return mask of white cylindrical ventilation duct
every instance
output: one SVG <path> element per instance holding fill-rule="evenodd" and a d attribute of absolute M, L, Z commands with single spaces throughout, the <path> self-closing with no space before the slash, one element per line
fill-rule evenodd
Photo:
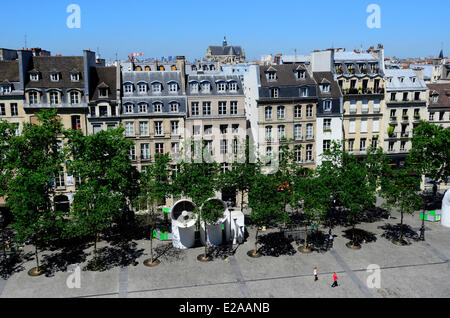
<path fill-rule="evenodd" d="M 172 226 L 172 243 L 175 248 L 185 249 L 194 247 L 195 243 L 195 236 L 196 224 L 198 216 L 194 213 L 195 205 L 192 201 L 188 200 L 178 200 L 174 205 L 171 210 Z"/>

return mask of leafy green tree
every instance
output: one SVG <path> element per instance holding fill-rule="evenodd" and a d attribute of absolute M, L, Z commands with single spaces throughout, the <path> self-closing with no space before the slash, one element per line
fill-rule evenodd
<path fill-rule="evenodd" d="M 4 196 L 7 191 L 9 182 L 12 177 L 12 169 L 10 164 L 10 160 L 9 156 L 11 139 L 15 136 L 15 127 L 11 124 L 5 121 L 1 120 L 0 123 L 0 159 L 1 157 L 0 164 L 0 197 Z"/>
<path fill-rule="evenodd" d="M 409 162 L 415 165 L 417 170 L 423 175 L 427 175 L 435 181 L 446 182 L 450 174 L 450 128 L 447 128 L 427 122 L 421 121 L 419 125 L 414 128 L 414 132 L 412 140 L 412 148 L 409 154 Z"/>
<path fill-rule="evenodd" d="M 220 201 L 212 199 L 214 200 L 209 200 L 205 201 L 201 209 L 200 218 L 204 225 L 205 231 L 204 230 L 205 238 L 204 236 L 205 242 L 204 253 L 203 258 L 204 260 L 208 259 L 207 241 L 208 240 L 207 229 L 207 225 L 213 225 L 223 216 L 224 208 L 223 204 Z"/>
<path fill-rule="evenodd" d="M 168 198 L 171 192 L 170 171 L 168 165 L 171 160 L 168 154 L 163 155 L 159 153 L 155 155 L 155 162 L 146 169 L 141 175 L 141 180 L 140 184 L 141 196 L 146 202 L 149 217 L 150 233 L 150 257 L 149 264 L 154 264 L 153 251 L 153 231 L 154 231 L 157 214 L 157 207 L 167 198 Z"/>
<path fill-rule="evenodd" d="M 286 218 L 284 211 L 284 202 L 283 197 L 278 194 L 279 180 L 273 175 L 266 175 L 259 173 L 254 177 L 252 185 L 249 192 L 249 204 L 251 211 L 249 218 L 256 227 L 255 242 L 255 248 L 252 254 L 254 256 L 259 256 L 257 247 L 259 231 L 260 227 L 276 222 L 284 222 Z"/>
<path fill-rule="evenodd" d="M 400 233 L 396 242 L 403 244 L 403 221 L 405 213 L 411 214 L 420 209 L 423 204 L 423 200 L 419 193 L 421 176 L 415 171 L 415 167 L 411 165 L 407 165 L 406 167 L 400 169 L 394 170 L 389 166 L 384 169 L 381 180 L 381 186 L 380 195 L 387 201 L 382 205 L 391 212 L 394 208 L 398 209 L 401 215 L 400 224 Z"/>
<path fill-rule="evenodd" d="M 55 194 L 54 179 L 59 173 L 65 155 L 60 150 L 58 143 L 59 137 L 62 132 L 62 126 L 57 116 L 57 110 L 44 110 L 38 114 L 39 125 L 25 123 L 21 135 L 10 139 L 10 146 L 9 159 L 13 172 L 7 192 L 7 205 L 12 211 L 14 220 L 13 226 L 17 232 L 18 240 L 25 241 L 31 241 L 35 247 L 36 268 L 31 270 L 33 274 L 40 274 L 41 272 L 38 255 L 38 246 L 58 237 L 63 223 L 63 213 L 54 210 L 53 199 Z"/>
<path fill-rule="evenodd" d="M 129 153 L 134 142 L 123 136 L 124 128 L 120 128 L 103 131 L 93 135 L 85 136 L 79 131 L 74 130 L 67 133 L 68 143 L 67 152 L 72 159 L 68 168 L 81 178 L 81 183 L 74 197 L 73 206 L 70 217 L 70 223 L 65 234 L 69 237 L 95 236 L 94 249 L 94 270 L 98 270 L 97 257 L 97 243 L 99 234 L 112 224 L 114 220 L 120 219 L 130 200 L 126 194 L 138 183 L 136 169 L 131 164 Z"/>

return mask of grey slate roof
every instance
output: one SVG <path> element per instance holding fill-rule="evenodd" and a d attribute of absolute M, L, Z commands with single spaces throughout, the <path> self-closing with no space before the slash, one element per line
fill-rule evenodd
<path fill-rule="evenodd" d="M 389 69 L 385 71 L 386 81 L 386 90 L 389 91 L 415 90 L 426 90 L 427 86 L 424 81 L 425 80 L 420 79 L 415 71 L 410 69 Z M 415 82 L 412 81 L 413 76 L 415 78 Z M 400 80 L 400 78 L 403 78 L 403 84 Z M 389 78 L 393 78 L 390 83 Z"/>
<path fill-rule="evenodd" d="M 260 66 L 260 79 L 262 87 L 270 87 L 291 86 L 312 85 L 316 84 L 315 80 L 311 77 L 309 72 L 307 70 L 305 79 L 297 79 L 294 72 L 298 67 L 300 65 L 294 64 L 281 64 L 283 65 Z M 266 70 L 276 70 L 277 75 L 277 79 L 268 81 L 266 77 Z"/>
<path fill-rule="evenodd" d="M 58 56 L 53 56 L 49 57 L 32 57 L 29 67 L 30 70 L 25 78 L 25 88 L 75 88 L 82 89 L 85 87 L 84 76 L 84 56 L 66 56 L 62 57 Z M 39 72 L 40 77 L 38 82 L 30 81 L 29 75 L 33 70 Z M 72 82 L 70 75 L 74 69 L 80 73 L 80 80 L 77 82 Z M 50 80 L 50 73 L 57 71 L 60 75 L 60 79 L 57 83 Z"/>
<path fill-rule="evenodd" d="M 189 75 L 188 77 L 187 94 L 193 96 L 226 95 L 244 95 L 242 84 L 239 76 L 237 75 L 210 74 L 206 74 L 204 75 Z M 201 89 L 199 87 L 199 93 L 194 94 L 190 93 L 189 83 L 196 82 L 200 83 L 205 81 L 209 81 L 211 87 L 211 91 L 208 93 L 201 93 Z M 227 89 L 226 93 L 218 92 L 217 89 L 216 83 L 221 82 L 227 82 L 233 81 L 237 82 L 237 92 L 229 92 Z"/>
<path fill-rule="evenodd" d="M 433 96 L 434 94 L 438 94 L 438 99 L 437 103 L 433 103 L 432 99 L 430 98 L 429 108 L 437 107 L 438 108 L 445 107 L 450 109 L 450 83 L 441 83 L 437 84 L 427 84 L 428 89 L 429 87 L 430 92 L 430 96 Z"/>
<path fill-rule="evenodd" d="M 243 50 L 241 46 L 209 46 L 208 48 L 210 51 L 212 56 L 213 55 L 243 55 Z"/>
<path fill-rule="evenodd" d="M 146 82 L 149 86 L 148 93 L 143 95 L 148 97 L 155 96 L 166 96 L 181 95 L 181 71 L 122 71 L 122 84 L 129 82 L 135 86 L 134 92 L 131 94 L 127 94 L 124 96 L 141 96 L 144 94 L 138 94 L 136 85 L 141 82 Z M 179 84 L 179 90 L 176 94 L 168 92 L 168 83 L 173 81 Z M 152 94 L 151 89 L 151 83 L 158 82 L 162 84 L 162 89 L 161 93 Z"/>
<path fill-rule="evenodd" d="M 99 88 L 109 88 L 108 94 L 108 98 L 100 98 L 103 100 L 116 100 L 117 96 L 116 73 L 116 67 L 92 67 L 90 74 L 90 91 L 91 101 L 95 101 L 99 99 Z"/>
<path fill-rule="evenodd" d="M 19 69 L 19 65 L 18 61 L 0 61 L 0 81 L 4 81 L 7 80 L 10 82 L 19 82 L 20 80 Z"/>
<path fill-rule="evenodd" d="M 319 86 L 317 90 L 319 99 L 320 98 L 338 98 L 342 97 L 342 92 L 341 94 L 340 88 L 338 84 L 334 79 L 334 75 L 330 72 L 314 72 L 313 75 L 316 82 L 320 84 L 323 83 L 329 83 L 330 85 L 330 92 L 328 93 L 322 93 Z"/>

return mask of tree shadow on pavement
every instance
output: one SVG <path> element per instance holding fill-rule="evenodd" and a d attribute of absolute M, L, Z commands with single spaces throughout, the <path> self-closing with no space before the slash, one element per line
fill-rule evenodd
<path fill-rule="evenodd" d="M 351 228 L 344 231 L 342 232 L 346 233 L 343 236 L 343 237 L 352 241 L 354 237 L 354 239 L 355 243 L 362 244 L 376 242 L 377 238 L 375 234 L 371 232 L 362 229 L 356 228 L 355 229 Z"/>
<path fill-rule="evenodd" d="M 49 277 L 53 277 L 55 273 L 59 271 L 65 272 L 68 270 L 68 266 L 75 264 L 79 264 L 85 262 L 88 255 L 90 255 L 84 251 L 89 247 L 90 244 L 86 243 L 85 244 L 77 245 L 66 246 L 59 252 L 48 255 L 44 255 L 42 258 L 42 267 L 45 272 L 45 276 Z"/>
<path fill-rule="evenodd" d="M 240 245 L 234 248 L 232 245 L 226 244 L 228 245 L 214 246 L 208 247 L 208 255 L 212 257 L 214 259 L 222 259 L 222 260 L 226 259 L 231 256 L 235 255 L 237 249 Z"/>
<path fill-rule="evenodd" d="M 186 254 L 185 250 L 181 249 L 175 248 L 172 243 L 168 243 L 155 247 L 154 250 L 155 259 L 158 259 L 166 263 L 173 263 L 178 261 L 182 261 L 186 258 Z"/>
<path fill-rule="evenodd" d="M 384 232 L 381 236 L 389 240 L 398 239 L 400 235 L 400 229 L 402 229 L 403 233 L 403 239 L 409 239 L 415 241 L 419 241 L 419 234 L 415 231 L 412 228 L 412 227 L 404 223 L 402 228 L 400 224 L 396 224 L 394 225 L 390 224 L 386 224 L 377 228 L 384 230 Z M 406 240 L 409 246 L 411 244 L 410 242 Z"/>
<path fill-rule="evenodd" d="M 109 246 L 101 248 L 97 250 L 97 263 L 100 264 L 100 271 L 104 271 L 109 270 L 115 267 L 123 267 L 128 266 L 132 264 L 132 256 L 133 252 L 137 259 L 144 254 L 144 249 L 136 249 L 137 243 L 133 242 L 123 242 L 114 246 Z M 92 259 L 88 261 L 88 264 L 82 270 L 88 270 L 92 268 L 94 264 L 94 260 Z"/>
<path fill-rule="evenodd" d="M 274 233 L 269 233 L 258 237 L 258 242 L 260 245 L 258 252 L 265 256 L 280 257 L 278 256 L 288 255 L 290 256 L 296 254 L 296 251 L 292 245 L 293 239 L 287 239 L 282 232 L 272 232 Z"/>
<path fill-rule="evenodd" d="M 13 274 L 18 273 L 25 270 L 24 263 L 33 260 L 34 253 L 30 252 L 22 255 L 20 254 L 16 254 L 10 255 L 5 259 L 3 259 L 3 255 L 1 255 L 0 264 L 0 279 L 8 280 Z"/>

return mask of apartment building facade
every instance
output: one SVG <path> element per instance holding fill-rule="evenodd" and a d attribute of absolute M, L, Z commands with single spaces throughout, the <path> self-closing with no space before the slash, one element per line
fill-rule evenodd
<path fill-rule="evenodd" d="M 429 91 L 429 100 L 426 120 L 433 124 L 440 125 L 445 128 L 450 128 L 450 81 L 449 83 L 427 84 Z"/>
<path fill-rule="evenodd" d="M 409 69 L 401 69 L 397 70 L 385 70 L 386 82 L 386 107 L 383 115 L 384 119 L 383 135 L 384 133 L 384 144 L 383 148 L 387 153 L 392 162 L 398 165 L 402 165 L 411 147 L 411 141 L 414 127 L 418 125 L 421 119 L 425 121 L 427 116 L 428 94 L 428 88 L 424 81 L 416 71 Z"/>
<path fill-rule="evenodd" d="M 343 137 L 345 141 L 345 149 L 349 152 L 357 156 L 365 156 L 370 146 L 377 148 L 383 145 L 383 135 L 381 129 L 383 126 L 383 114 L 385 107 L 384 58 L 384 53 L 383 48 L 379 46 L 376 51 L 368 53 L 348 52 L 338 51 L 334 52 L 334 74 L 343 95 Z"/>

